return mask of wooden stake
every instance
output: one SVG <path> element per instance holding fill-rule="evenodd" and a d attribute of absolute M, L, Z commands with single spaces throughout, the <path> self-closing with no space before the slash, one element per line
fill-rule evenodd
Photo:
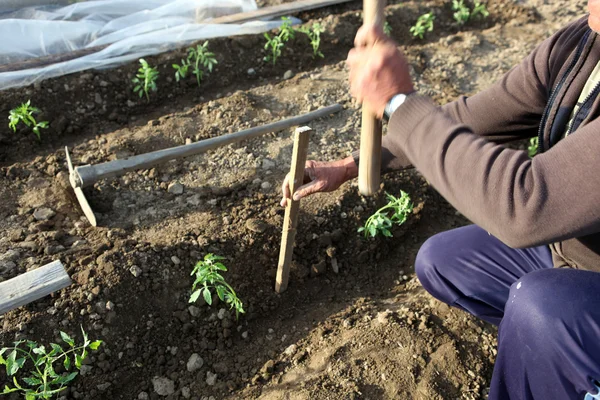
<path fill-rule="evenodd" d="M 359 175 L 359 190 L 362 195 L 371 195 L 379 191 L 381 163 L 381 152 L 382 130 L 381 122 L 372 111 L 363 105 L 362 112 L 362 118 L 360 148 Z M 384 18 L 384 0 L 364 0 L 363 7 L 363 19 L 364 24 L 374 24 L 382 27 Z"/>
<path fill-rule="evenodd" d="M 18 307 L 29 303 L 70 285 L 71 281 L 64 267 L 59 260 L 51 263 L 34 270 L 25 273 L 7 281 L 0 283 L 0 315 Z"/>
<path fill-rule="evenodd" d="M 281 293 L 287 289 L 289 276 L 289 271 L 292 258 L 300 201 L 295 201 L 292 199 L 288 201 L 285 213 L 278 267 L 275 289 L 277 293 Z M 291 165 L 289 185 L 292 194 L 303 184 L 305 163 L 306 161 L 310 133 L 312 130 L 307 126 L 296 128 L 295 134 L 292 160 Z"/>

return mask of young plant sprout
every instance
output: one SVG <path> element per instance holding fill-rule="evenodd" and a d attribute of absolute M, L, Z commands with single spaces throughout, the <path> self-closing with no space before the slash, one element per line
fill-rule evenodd
<path fill-rule="evenodd" d="M 471 14 L 469 8 L 464 4 L 464 0 L 453 0 L 452 4 L 452 8 L 454 12 L 453 17 L 458 24 L 461 25 L 465 24 L 469 19 Z"/>
<path fill-rule="evenodd" d="M 30 100 L 26 101 L 28 102 L 22 104 L 14 109 L 10 110 L 8 120 L 9 118 L 9 127 L 16 133 L 17 125 L 21 122 L 28 127 L 32 128 L 32 130 L 36 135 L 39 141 L 41 139 L 41 135 L 39 129 L 48 127 L 48 121 L 43 121 L 37 122 L 34 115 L 40 112 L 38 108 L 31 106 Z"/>
<path fill-rule="evenodd" d="M 201 45 L 197 45 L 194 49 L 194 47 L 188 49 L 188 56 L 187 61 L 193 66 L 192 73 L 196 78 L 198 86 L 200 86 L 201 81 L 203 78 L 204 71 L 201 66 L 205 68 L 210 72 L 212 72 L 214 66 L 218 63 L 213 52 L 208 51 L 208 41 L 206 41 Z"/>
<path fill-rule="evenodd" d="M 314 23 L 310 29 L 306 27 L 299 29 L 299 31 L 307 35 L 310 41 L 311 46 L 313 50 L 313 58 L 319 57 L 323 58 L 324 56 L 320 50 L 319 52 L 320 42 L 320 34 L 324 32 L 324 28 L 318 23 Z"/>
<path fill-rule="evenodd" d="M 435 17 L 432 12 L 430 12 L 420 16 L 417 21 L 415 25 L 410 28 L 410 33 L 414 36 L 423 39 L 426 32 L 430 32 L 433 31 Z"/>
<path fill-rule="evenodd" d="M 486 7 L 486 5 L 477 1 L 475 1 L 473 10 L 471 12 L 471 18 L 478 16 L 481 16 L 482 18 L 486 18 L 489 16 L 489 12 Z"/>
<path fill-rule="evenodd" d="M 5 365 L 7 377 L 12 377 L 12 384 L 6 383 L 1 394 L 7 394 L 15 392 L 23 392 L 25 400 L 44 399 L 49 399 L 66 389 L 68 384 L 78 375 L 77 371 L 70 372 L 72 368 L 80 371 L 82 363 L 86 358 L 89 350 L 97 350 L 103 342 L 99 340 L 91 342 L 82 327 L 83 345 L 76 345 L 74 339 L 64 332 L 60 332 L 62 340 L 68 347 L 66 351 L 59 344 L 51 343 L 49 349 L 32 340 L 21 340 L 16 342 L 10 347 L 0 349 L 0 365 Z M 54 370 L 57 362 L 61 363 L 66 372 L 59 374 Z"/>
<path fill-rule="evenodd" d="M 182 59 L 181 61 L 181 65 L 176 64 L 172 64 L 172 67 L 176 70 L 175 74 L 175 78 L 178 83 L 181 79 L 183 79 L 187 76 L 189 67 L 191 62 L 187 59 Z"/>
<path fill-rule="evenodd" d="M 138 94 L 141 99 L 145 93 L 148 103 L 149 101 L 149 91 L 157 92 L 157 88 L 156 81 L 159 74 L 157 69 L 152 67 L 143 59 L 139 59 L 141 66 L 138 70 L 135 78 L 133 78 L 132 82 L 135 86 L 134 85 L 133 91 Z"/>
<path fill-rule="evenodd" d="M 264 49 L 269 52 L 263 59 L 266 62 L 272 62 L 274 66 L 282 53 L 282 50 L 286 42 L 295 38 L 295 34 L 296 32 L 292 26 L 291 19 L 288 17 L 282 17 L 283 22 L 279 29 L 278 34 L 271 37 L 268 33 L 264 33 L 264 36 L 267 41 L 264 46 Z"/>
<path fill-rule="evenodd" d="M 212 299 L 211 288 L 215 290 L 220 300 L 229 305 L 231 309 L 235 309 L 237 319 L 240 313 L 244 313 L 243 305 L 241 301 L 237 296 L 233 288 L 228 284 L 220 273 L 222 271 L 227 271 L 227 268 L 219 261 L 225 258 L 209 253 L 204 258 L 196 264 L 191 274 L 197 276 L 192 287 L 193 292 L 190 297 L 189 302 L 194 303 L 202 295 L 208 305 L 212 305 Z"/>
<path fill-rule="evenodd" d="M 281 19 L 283 22 L 279 29 L 280 29 L 280 31 L 279 35 L 283 43 L 290 41 L 289 40 L 296 38 L 295 37 L 296 30 L 292 27 L 292 23 L 291 18 L 287 17 L 282 17 Z"/>
<path fill-rule="evenodd" d="M 388 202 L 385 206 L 376 211 L 373 215 L 369 217 L 364 226 L 359 228 L 357 232 L 364 232 L 365 238 L 374 237 L 379 233 L 387 237 L 392 237 L 391 228 L 394 224 L 401 225 L 405 222 L 408 216 L 413 211 L 413 205 L 408 194 L 401 190 L 399 199 L 396 197 L 387 193 L 386 195 Z"/>
<path fill-rule="evenodd" d="M 391 36 L 392 29 L 391 26 L 388 21 L 385 21 L 383 27 L 383 31 L 388 37 L 392 37 Z"/>

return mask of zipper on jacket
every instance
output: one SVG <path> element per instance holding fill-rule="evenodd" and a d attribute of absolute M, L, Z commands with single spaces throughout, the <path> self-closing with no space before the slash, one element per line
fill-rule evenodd
<path fill-rule="evenodd" d="M 575 131 L 580 126 L 582 121 L 590 114 L 592 104 L 587 104 L 594 100 L 597 96 L 600 90 L 600 82 L 598 82 L 582 103 L 572 120 L 572 123 L 567 132 L 565 136 L 567 136 Z M 578 124 L 577 121 L 581 114 L 582 117 Z M 583 112 L 586 115 L 582 115 Z"/>
<path fill-rule="evenodd" d="M 561 78 L 559 82 L 551 93 L 550 98 L 547 104 L 545 109 L 539 126 L 538 133 L 538 146 L 537 153 L 539 154 L 544 151 L 543 140 L 543 135 L 549 112 L 556 98 L 568 76 L 572 71 L 582 53 L 583 49 L 591 31 L 587 30 L 577 47 L 575 55 L 571 63 L 566 71 Z"/>

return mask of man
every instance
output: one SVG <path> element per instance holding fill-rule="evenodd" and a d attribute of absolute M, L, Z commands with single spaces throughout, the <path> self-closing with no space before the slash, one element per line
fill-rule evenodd
<path fill-rule="evenodd" d="M 401 169 L 413 165 L 459 211 L 476 224 L 435 235 L 424 243 L 415 262 L 416 273 L 423 286 L 436 298 L 499 326 L 498 354 L 490 388 L 489 400 L 524 399 L 596 399 L 600 374 L 600 190 L 600 36 L 600 0 L 588 0 L 590 15 L 569 25 L 544 42 L 492 87 L 470 98 L 463 97 L 443 107 L 438 107 L 428 98 L 414 92 L 405 57 L 379 29 L 366 26 L 359 31 L 348 59 L 351 94 L 381 117 L 389 119 L 388 133 L 383 140 L 383 170 Z M 329 163 L 307 161 L 305 184 L 293 196 L 298 199 L 316 192 L 335 190 L 344 182 L 357 176 L 357 156 Z M 525 151 L 507 149 L 502 143 L 536 136 L 540 137 L 540 153 L 531 160 Z M 283 185 L 283 206 L 290 196 L 287 178 Z"/>

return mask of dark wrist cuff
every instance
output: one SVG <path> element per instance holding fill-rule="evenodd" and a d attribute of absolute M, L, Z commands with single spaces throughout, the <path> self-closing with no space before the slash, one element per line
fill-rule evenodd
<path fill-rule="evenodd" d="M 356 150 L 352 152 L 351 155 L 357 167 L 359 166 L 359 162 L 360 150 Z"/>

